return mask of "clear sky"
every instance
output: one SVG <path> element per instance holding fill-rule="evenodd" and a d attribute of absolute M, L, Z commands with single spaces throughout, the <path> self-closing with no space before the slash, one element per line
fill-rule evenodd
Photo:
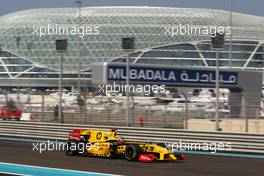
<path fill-rule="evenodd" d="M 177 7 L 196 8 L 207 8 L 228 10 L 230 6 L 230 0 L 83 0 L 83 6 L 138 6 L 142 5 L 149 6 Z M 63 7 L 75 7 L 74 0 L 0 0 L 0 15 L 20 10 L 36 8 L 42 8 Z M 234 11 L 239 12 L 260 16 L 264 16 L 264 0 L 233 0 Z"/>

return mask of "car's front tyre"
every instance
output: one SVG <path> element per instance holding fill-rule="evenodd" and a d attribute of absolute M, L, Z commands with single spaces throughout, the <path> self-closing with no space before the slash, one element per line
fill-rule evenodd
<path fill-rule="evenodd" d="M 138 157 L 141 152 L 142 154 L 142 150 L 139 145 L 127 145 L 125 150 L 124 157 L 126 160 L 130 161 L 134 161 L 138 160 Z"/>

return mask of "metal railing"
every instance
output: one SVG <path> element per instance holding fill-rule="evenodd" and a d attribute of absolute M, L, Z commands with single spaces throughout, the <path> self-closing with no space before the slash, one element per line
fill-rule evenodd
<path fill-rule="evenodd" d="M 33 122 L 18 122 L 10 121 L 8 122 L 0 121 L 0 137 L 25 138 L 33 139 L 56 140 L 60 140 L 65 141 L 68 137 L 68 133 L 73 129 L 108 129 L 113 128 L 117 129 L 119 136 L 124 136 L 126 139 L 147 142 L 168 142 L 177 143 L 181 141 L 183 143 L 230 143 L 231 147 L 231 152 L 240 152 L 253 153 L 264 154 L 264 134 L 244 133 L 233 133 L 219 132 L 197 131 L 192 131 L 172 129 L 162 128 L 152 128 L 130 127 L 113 126 L 95 125 L 62 124 L 53 123 Z"/>
<path fill-rule="evenodd" d="M 215 97 L 205 93 L 200 95 L 190 94 L 184 98 L 168 99 L 161 97 L 157 98 L 153 97 L 134 97 L 134 103 L 131 104 L 131 114 L 132 126 L 159 127 L 166 127 L 178 129 L 203 130 L 214 130 L 211 123 L 215 118 Z M 76 99 L 75 94 L 68 93 L 65 99 L 63 107 L 63 115 L 65 123 L 87 124 L 100 125 L 104 124 L 113 125 L 119 125 L 123 126 L 127 124 L 126 113 L 127 107 L 125 101 L 125 97 L 117 96 L 92 96 L 84 94 L 82 106 L 76 103 Z M 231 99 L 233 103 L 232 108 L 241 113 L 238 117 L 232 115 L 230 109 L 231 106 L 228 94 L 223 96 L 220 105 L 220 130 L 228 132 L 254 132 L 263 133 L 264 126 L 263 119 L 264 117 L 263 102 L 257 104 L 254 98 L 262 96 L 256 93 L 252 93 L 242 100 L 239 94 Z M 25 92 L 20 91 L 16 92 L 0 92 L 0 106 L 2 107 L 6 105 L 8 101 L 11 101 L 28 116 L 32 116 L 34 120 L 45 122 L 59 122 L 58 114 L 56 115 L 56 107 L 58 103 L 58 98 L 56 93 L 46 92 Z M 226 123 L 222 123 L 226 120 L 233 119 L 232 128 Z M 254 119 L 254 123 L 250 122 Z"/>

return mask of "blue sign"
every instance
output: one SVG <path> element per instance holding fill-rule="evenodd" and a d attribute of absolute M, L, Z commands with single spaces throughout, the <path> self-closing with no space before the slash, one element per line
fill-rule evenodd
<path fill-rule="evenodd" d="M 163 68 L 141 67 L 130 66 L 129 73 L 130 81 L 134 82 L 151 83 L 156 84 L 154 83 L 165 84 L 182 83 L 201 84 L 215 84 L 216 80 L 215 71 L 213 70 L 201 70 L 189 69 Z M 108 81 L 126 81 L 126 66 L 108 65 L 107 74 Z M 224 71 L 220 71 L 219 81 L 221 85 L 236 85 L 238 81 L 238 73 L 236 72 Z"/>

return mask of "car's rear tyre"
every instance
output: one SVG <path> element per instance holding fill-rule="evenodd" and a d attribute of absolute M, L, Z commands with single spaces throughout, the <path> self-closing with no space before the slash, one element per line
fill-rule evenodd
<path fill-rule="evenodd" d="M 109 158 L 114 159 L 118 158 L 118 154 L 116 153 L 117 145 L 112 142 L 110 142 L 111 149 L 110 150 L 110 154 Z"/>
<path fill-rule="evenodd" d="M 138 160 L 138 156 L 141 152 L 142 154 L 142 150 L 139 145 L 127 145 L 125 150 L 124 157 L 126 160 L 130 161 L 134 161 Z"/>
<path fill-rule="evenodd" d="M 66 144 L 64 151 L 66 155 L 70 156 L 74 156 L 78 154 L 78 148 L 77 150 L 78 142 L 79 141 L 72 139 L 71 139 L 67 141 Z"/>

